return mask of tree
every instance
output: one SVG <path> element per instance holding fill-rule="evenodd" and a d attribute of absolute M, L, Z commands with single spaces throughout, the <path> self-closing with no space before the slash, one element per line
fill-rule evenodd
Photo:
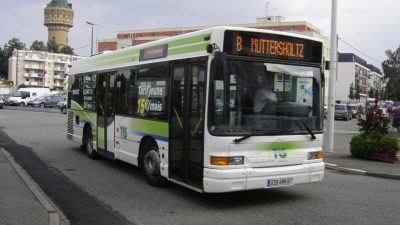
<path fill-rule="evenodd" d="M 30 50 L 39 51 L 47 51 L 47 48 L 43 41 L 40 41 L 36 40 L 34 41 L 33 41 L 30 47 Z"/>
<path fill-rule="evenodd" d="M 358 100 L 360 100 L 360 96 L 361 90 L 360 86 L 357 82 L 355 86 L 355 91 L 354 98 Z"/>
<path fill-rule="evenodd" d="M 9 88 L 13 87 L 14 84 L 13 81 L 8 80 L 4 80 L 2 83 L 2 85 Z"/>
<path fill-rule="evenodd" d="M 354 99 L 354 87 L 352 82 L 350 85 L 349 94 L 349 96 L 348 96 L 350 100 L 350 101 Z"/>
<path fill-rule="evenodd" d="M 380 98 L 379 94 L 379 90 L 377 89 L 375 89 L 375 92 L 373 97 L 376 98 Z"/>
<path fill-rule="evenodd" d="M 3 62 L 5 61 L 4 52 L 2 48 L 0 46 L 0 79 L 7 79 L 7 72 L 9 71 L 5 71 L 3 68 Z"/>
<path fill-rule="evenodd" d="M 374 94 L 375 94 L 374 88 L 371 87 L 368 93 L 368 97 L 370 98 L 374 98 Z"/>
<path fill-rule="evenodd" d="M 62 48 L 61 49 L 59 52 L 60 53 L 71 55 L 75 54 L 74 53 L 73 50 L 74 49 L 69 46 L 66 46 Z"/>
<path fill-rule="evenodd" d="M 391 100 L 398 101 L 400 100 L 400 85 L 398 85 L 400 81 L 400 46 L 394 51 L 390 50 L 390 49 L 385 52 L 388 58 L 388 59 L 383 62 L 382 65 L 383 70 L 384 74 L 384 79 L 388 81 L 387 82 L 385 89 L 385 93 L 384 93 L 386 98 Z"/>
<path fill-rule="evenodd" d="M 48 52 L 57 53 L 58 53 L 59 45 L 53 40 L 51 40 L 47 42 L 47 48 Z"/>
<path fill-rule="evenodd" d="M 17 38 L 12 38 L 5 44 L 3 49 L 0 48 L 0 76 L 4 79 L 8 79 L 8 61 L 11 56 L 14 49 L 22 50 L 25 49 L 25 44 L 22 42 Z"/>

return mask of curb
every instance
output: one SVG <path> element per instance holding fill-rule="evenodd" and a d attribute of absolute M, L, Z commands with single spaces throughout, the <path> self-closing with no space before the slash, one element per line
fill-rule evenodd
<path fill-rule="evenodd" d="M 1 148 L 1 150 L 9 162 L 10 164 L 20 177 L 30 190 L 43 207 L 44 207 L 48 214 L 48 224 L 51 225 L 60 225 L 60 218 L 59 214 L 54 208 L 50 202 L 51 201 L 47 199 L 42 191 L 39 187 L 25 171 L 24 169 L 15 162 L 12 156 L 8 152 Z"/>
<path fill-rule="evenodd" d="M 388 179 L 400 180 L 400 175 L 391 174 L 375 173 L 362 170 L 355 169 L 346 167 L 343 167 L 335 164 L 325 163 L 325 168 L 341 172 L 350 173 L 350 174 L 366 176 L 376 177 Z"/>
<path fill-rule="evenodd" d="M 44 108 L 31 107 L 23 106 L 25 107 L 17 106 L 6 106 L 8 107 L 3 107 L 3 109 L 8 110 L 22 111 L 33 112 L 37 112 L 54 113 L 58 113 L 62 114 L 60 110 L 59 109 L 55 107 L 51 107 L 43 109 Z M 51 110 L 53 109 L 58 109 L 56 110 Z"/>

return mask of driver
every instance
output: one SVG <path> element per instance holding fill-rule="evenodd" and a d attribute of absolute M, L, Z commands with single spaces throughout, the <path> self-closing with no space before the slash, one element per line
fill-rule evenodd
<path fill-rule="evenodd" d="M 257 80 L 259 88 L 255 94 L 254 101 L 254 105 L 253 109 L 254 113 L 261 113 L 265 106 L 266 106 L 271 103 L 276 103 L 277 99 L 276 94 L 272 91 L 273 81 L 272 76 L 268 76 L 265 74 L 257 76 Z"/>

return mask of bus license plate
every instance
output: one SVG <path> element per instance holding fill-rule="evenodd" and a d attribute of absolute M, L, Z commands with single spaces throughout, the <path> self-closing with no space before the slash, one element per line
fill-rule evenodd
<path fill-rule="evenodd" d="M 272 179 L 268 179 L 266 185 L 268 188 L 284 186 L 288 186 L 293 185 L 293 178 L 291 177 L 287 178 L 280 178 Z"/>

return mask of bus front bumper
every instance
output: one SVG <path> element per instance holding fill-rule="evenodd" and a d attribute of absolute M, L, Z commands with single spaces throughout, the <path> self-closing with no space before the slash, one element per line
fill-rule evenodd
<path fill-rule="evenodd" d="M 325 166 L 323 162 L 316 162 L 318 163 L 313 163 L 289 166 L 265 168 L 255 168 L 233 169 L 226 170 L 205 168 L 204 171 L 203 187 L 205 192 L 210 193 L 215 193 L 239 191 L 248 190 L 272 188 L 312 182 L 323 181 Z"/>

